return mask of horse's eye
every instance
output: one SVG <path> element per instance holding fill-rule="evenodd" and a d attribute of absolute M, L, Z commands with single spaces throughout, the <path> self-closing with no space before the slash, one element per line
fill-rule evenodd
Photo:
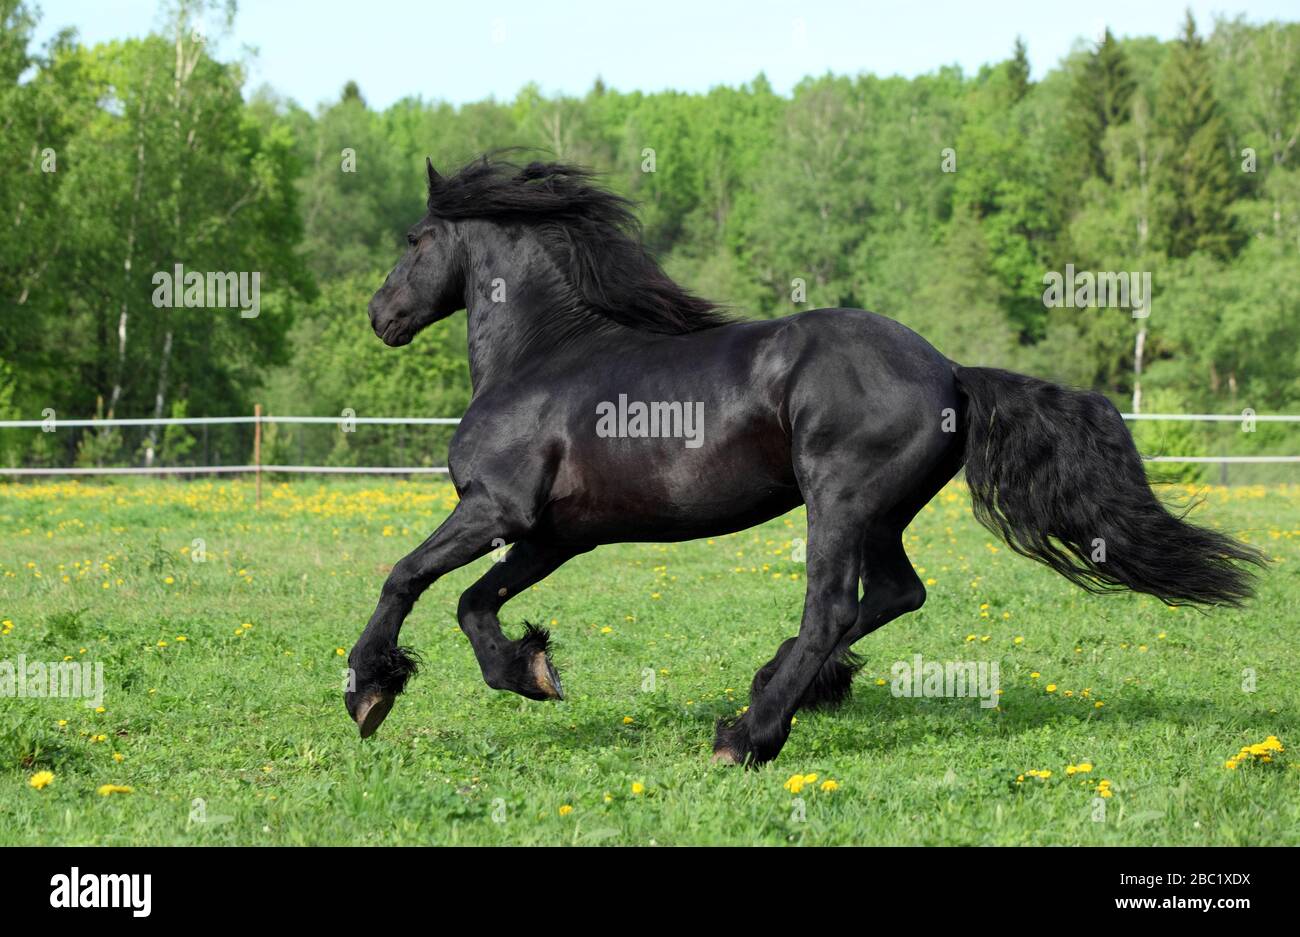
<path fill-rule="evenodd" d="M 414 247 L 418 244 L 418 240 L 413 234 L 407 234 L 407 241 L 409 246 Z"/>

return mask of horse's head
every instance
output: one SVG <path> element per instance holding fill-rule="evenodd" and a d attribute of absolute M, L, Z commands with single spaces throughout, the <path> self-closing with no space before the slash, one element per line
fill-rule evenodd
<path fill-rule="evenodd" d="M 375 333 L 389 346 L 400 346 L 409 343 L 420 330 L 464 307 L 465 280 L 462 249 L 455 224 L 427 213 L 407 231 L 408 250 L 369 303 L 368 314 Z M 442 179 L 427 159 L 428 180 L 431 191 L 441 184 Z"/>

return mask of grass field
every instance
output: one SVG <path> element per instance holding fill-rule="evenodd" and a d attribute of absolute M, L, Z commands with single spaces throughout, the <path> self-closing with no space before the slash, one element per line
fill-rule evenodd
<path fill-rule="evenodd" d="M 455 503 L 449 485 L 388 482 L 272 485 L 256 511 L 251 483 L 142 483 L 0 485 L 0 660 L 103 662 L 103 713 L 78 700 L 0 697 L 0 843 L 133 844 L 1221 844 L 1300 843 L 1300 759 L 1290 751 L 1233 757 L 1270 736 L 1299 744 L 1300 487 L 1208 489 L 1193 517 L 1258 543 L 1276 559 L 1249 610 L 1202 613 L 1135 596 L 1092 597 L 993 540 L 971 517 L 964 489 L 950 485 L 908 530 L 908 549 L 930 591 L 927 605 L 858 644 L 866 663 L 849 704 L 835 713 L 802 714 L 780 759 L 755 771 L 709 765 L 714 720 L 744 707 L 751 675 L 797 627 L 805 587 L 794 541 L 806 532 L 803 510 L 741 534 L 684 544 L 608 546 L 576 560 L 502 610 L 508 632 L 525 618 L 551 626 L 568 701 L 542 704 L 487 689 L 455 620 L 456 599 L 490 559 L 440 580 L 417 606 L 402 635 L 426 663 L 376 737 L 361 742 L 341 703 L 344 655 L 369 615 L 388 567 L 419 542 Z M 922 654 L 927 661 L 998 661 L 1002 692 L 996 710 L 971 699 L 897 697 L 890 691 L 891 664 Z M 206 562 L 191 561 L 197 539 Z"/>

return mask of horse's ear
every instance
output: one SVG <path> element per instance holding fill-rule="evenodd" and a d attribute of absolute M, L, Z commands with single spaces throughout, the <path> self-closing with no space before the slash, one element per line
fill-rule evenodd
<path fill-rule="evenodd" d="M 432 163 L 430 158 L 426 156 L 426 164 L 428 183 L 431 190 L 441 185 L 443 181 L 443 177 L 437 172 Z"/>

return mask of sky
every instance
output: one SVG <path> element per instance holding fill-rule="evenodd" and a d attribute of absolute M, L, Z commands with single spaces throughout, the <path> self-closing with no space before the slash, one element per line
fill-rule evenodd
<path fill-rule="evenodd" d="M 242 0 L 232 33 L 218 42 L 218 56 L 229 60 L 250 49 L 249 91 L 265 84 L 309 109 L 337 97 L 346 79 L 356 80 L 370 106 L 383 108 L 408 95 L 460 104 L 486 99 L 511 100 L 526 83 L 535 82 L 544 93 L 584 94 L 598 78 L 619 91 L 704 90 L 719 84 L 740 85 L 763 71 L 777 92 L 788 93 L 802 77 L 826 73 L 916 76 L 955 63 L 968 73 L 1007 57 L 1018 34 L 1026 41 L 1034 79 L 1052 69 L 1077 40 L 1095 36 L 1104 21 L 1117 36 L 1175 37 L 1189 5 L 1204 33 L 1216 17 L 1244 15 L 1249 22 L 1297 19 L 1298 0 L 1241 0 L 1213 3 L 1183 0 L 901 0 L 746 0 L 422 0 Z M 62 27 L 74 26 L 85 44 L 144 35 L 159 24 L 158 0 L 36 0 L 43 13 L 36 40 L 41 44 Z"/>

